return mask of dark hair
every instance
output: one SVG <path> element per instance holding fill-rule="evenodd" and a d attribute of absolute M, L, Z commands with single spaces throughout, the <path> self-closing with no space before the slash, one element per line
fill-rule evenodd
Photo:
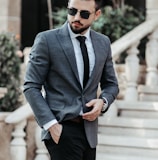
<path fill-rule="evenodd" d="M 102 7 L 102 0 L 94 0 L 96 4 L 96 11 Z"/>
<path fill-rule="evenodd" d="M 96 11 L 100 9 L 102 6 L 102 0 L 92 0 L 95 1 L 96 7 L 95 6 L 96 10 Z M 92 1 L 90 0 L 84 0 L 87 1 Z M 69 0 L 69 1 L 70 1 L 71 0 Z"/>

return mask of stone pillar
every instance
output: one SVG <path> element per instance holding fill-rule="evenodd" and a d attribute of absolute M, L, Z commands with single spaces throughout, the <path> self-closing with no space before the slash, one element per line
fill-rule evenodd
<path fill-rule="evenodd" d="M 26 143 L 25 139 L 26 133 L 25 134 L 24 129 L 26 125 L 26 120 L 25 120 L 23 121 L 22 121 L 19 123 L 15 125 L 15 129 L 13 133 L 12 134 L 13 138 L 10 145 L 11 155 L 11 160 L 25 160 L 27 159 L 26 154 Z"/>
<path fill-rule="evenodd" d="M 149 41 L 147 42 L 146 49 L 146 68 L 146 81 L 145 85 L 139 85 L 138 89 L 139 95 L 139 100 L 142 101 L 157 101 L 158 99 L 158 65 L 158 29 L 156 29 L 147 37 L 149 37 Z"/>
<path fill-rule="evenodd" d="M 1 24 L 0 28 L 0 32 L 11 32 L 18 36 L 20 36 L 21 18 L 21 0 L 0 0 L 0 26 Z"/>
<path fill-rule="evenodd" d="M 151 19 L 155 17 L 156 19 L 158 16 L 158 0 L 146 0 L 146 9 L 147 19 Z"/>
<path fill-rule="evenodd" d="M 36 128 L 35 139 L 36 137 L 36 147 L 37 145 L 36 155 L 34 160 L 50 160 L 47 149 L 46 149 L 44 144 L 43 143 L 42 141 L 41 143 L 41 129 L 38 125 Z"/>
<path fill-rule="evenodd" d="M 146 84 L 148 86 L 156 86 L 154 87 L 158 86 L 158 68 L 157 70 L 158 62 L 158 29 L 156 29 L 149 37 L 149 42 L 147 43 L 146 50 L 146 59 L 147 67 Z"/>
<path fill-rule="evenodd" d="M 131 46 L 132 47 L 127 50 L 128 55 L 126 59 L 125 68 L 125 72 L 127 80 L 127 85 L 125 95 L 125 100 L 128 101 L 137 101 L 138 99 L 137 84 L 139 73 L 139 60 L 137 55 L 139 52 L 138 48 L 137 48 L 140 42 L 137 42 Z"/>

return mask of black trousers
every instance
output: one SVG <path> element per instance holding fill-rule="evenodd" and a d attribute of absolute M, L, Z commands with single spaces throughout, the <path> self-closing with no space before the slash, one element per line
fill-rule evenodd
<path fill-rule="evenodd" d="M 50 155 L 51 159 L 52 160 L 95 160 L 96 158 L 96 148 L 91 148 L 88 143 L 86 137 L 83 124 L 69 121 L 66 121 L 62 123 L 63 127 L 63 130 L 58 144 L 56 144 L 53 140 L 53 139 L 46 140 L 44 141 L 47 149 Z"/>

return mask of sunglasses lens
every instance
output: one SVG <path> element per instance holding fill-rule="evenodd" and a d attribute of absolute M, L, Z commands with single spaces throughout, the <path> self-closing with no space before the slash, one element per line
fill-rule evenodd
<path fill-rule="evenodd" d="M 74 16 L 76 15 L 77 11 L 77 9 L 73 8 L 68 8 L 68 14 Z"/>
<path fill-rule="evenodd" d="M 86 11 L 81 11 L 80 14 L 81 18 L 88 19 L 90 15 L 90 12 Z"/>
<path fill-rule="evenodd" d="M 86 19 L 88 19 L 91 13 L 90 12 L 85 10 L 81 10 L 80 13 L 81 18 Z M 72 16 L 75 16 L 77 14 L 78 10 L 75 8 L 68 8 L 68 14 Z"/>

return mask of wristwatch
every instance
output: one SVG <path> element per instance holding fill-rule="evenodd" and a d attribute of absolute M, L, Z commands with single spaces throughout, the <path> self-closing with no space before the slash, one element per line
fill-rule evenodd
<path fill-rule="evenodd" d="M 103 97 L 104 98 L 100 98 L 102 99 L 104 103 L 102 107 L 101 113 L 105 113 L 108 109 L 108 107 L 107 100 Z"/>

